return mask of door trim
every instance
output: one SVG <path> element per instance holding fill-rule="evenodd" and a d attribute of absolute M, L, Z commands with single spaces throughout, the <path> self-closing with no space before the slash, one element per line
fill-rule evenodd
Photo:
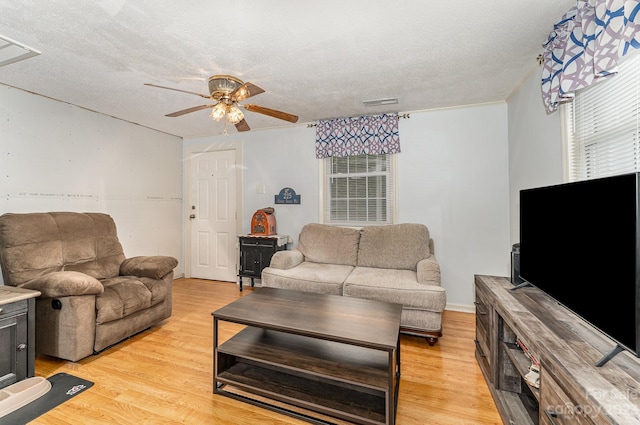
<path fill-rule="evenodd" d="M 234 141 L 228 142 L 215 143 L 205 142 L 198 144 L 185 145 L 183 148 L 183 188 L 182 217 L 183 246 L 184 270 L 184 277 L 191 278 L 191 233 L 189 230 L 190 201 L 188 198 L 191 190 L 190 183 L 190 177 L 193 170 L 192 159 L 200 154 L 215 151 L 224 151 L 232 150 L 235 152 L 236 168 L 236 235 L 242 234 L 242 190 L 243 186 L 242 175 L 242 145 L 241 141 Z M 236 269 L 238 268 L 239 250 L 237 240 L 235 253 Z"/>

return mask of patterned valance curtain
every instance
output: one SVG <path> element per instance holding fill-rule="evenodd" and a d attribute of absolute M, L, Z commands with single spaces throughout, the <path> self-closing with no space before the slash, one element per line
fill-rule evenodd
<path fill-rule="evenodd" d="M 545 108 L 548 113 L 556 111 L 560 102 L 571 99 L 576 90 L 587 87 L 601 79 L 616 73 L 618 60 L 628 53 L 631 47 L 640 48 L 640 0 L 589 0 L 587 1 L 578 1 L 576 6 L 571 8 L 554 27 L 543 47 L 542 95 Z"/>
<path fill-rule="evenodd" d="M 347 156 L 369 154 L 391 154 L 400 152 L 400 145 L 398 127 L 399 114 L 382 114 L 378 115 L 321 120 L 316 123 L 316 158 L 320 159 L 333 156 Z"/>

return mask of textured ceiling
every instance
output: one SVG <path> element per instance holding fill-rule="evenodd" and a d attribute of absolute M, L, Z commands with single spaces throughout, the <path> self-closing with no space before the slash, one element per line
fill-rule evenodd
<path fill-rule="evenodd" d="M 390 1 L 364 0 L 302 0 L 236 1 L 98 0 L 0 0 L 0 34 L 43 52 L 38 56 L 0 68 L 0 83 L 26 90 L 181 137 L 193 137 L 222 134 L 226 125 L 212 120 L 204 110 L 174 118 L 164 117 L 169 113 L 207 103 L 199 96 L 145 86 L 144 82 L 207 94 L 207 78 L 214 74 L 229 74 L 264 88 L 265 92 L 245 101 L 300 116 L 297 125 L 253 112 L 244 113 L 252 130 L 307 124 L 321 119 L 391 112 L 408 112 L 505 100 L 533 72 L 540 72 L 536 59 L 551 28 L 576 0 L 503 0 L 481 1 L 415 0 Z M 396 105 L 365 107 L 362 101 L 392 97 L 400 99 Z"/>

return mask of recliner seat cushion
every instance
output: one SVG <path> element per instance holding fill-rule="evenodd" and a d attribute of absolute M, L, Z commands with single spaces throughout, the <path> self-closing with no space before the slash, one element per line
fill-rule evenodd
<path fill-rule="evenodd" d="M 124 276 L 120 276 L 103 280 L 104 292 L 96 297 L 96 323 L 104 323 L 117 320 L 160 303 L 166 298 L 169 286 L 165 281 L 142 277 Z"/>

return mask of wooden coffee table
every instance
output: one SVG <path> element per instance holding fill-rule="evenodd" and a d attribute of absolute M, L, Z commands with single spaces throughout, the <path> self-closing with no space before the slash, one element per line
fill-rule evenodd
<path fill-rule="evenodd" d="M 234 302 L 213 312 L 214 342 L 214 392 L 286 414 L 313 423 L 328 423 L 326 416 L 361 424 L 394 424 L 400 378 L 400 351 L 399 332 L 401 305 L 355 298 L 317 294 L 273 288 L 260 288 Z M 220 321 L 242 324 L 247 326 L 224 343 L 218 346 L 218 329 Z"/>

